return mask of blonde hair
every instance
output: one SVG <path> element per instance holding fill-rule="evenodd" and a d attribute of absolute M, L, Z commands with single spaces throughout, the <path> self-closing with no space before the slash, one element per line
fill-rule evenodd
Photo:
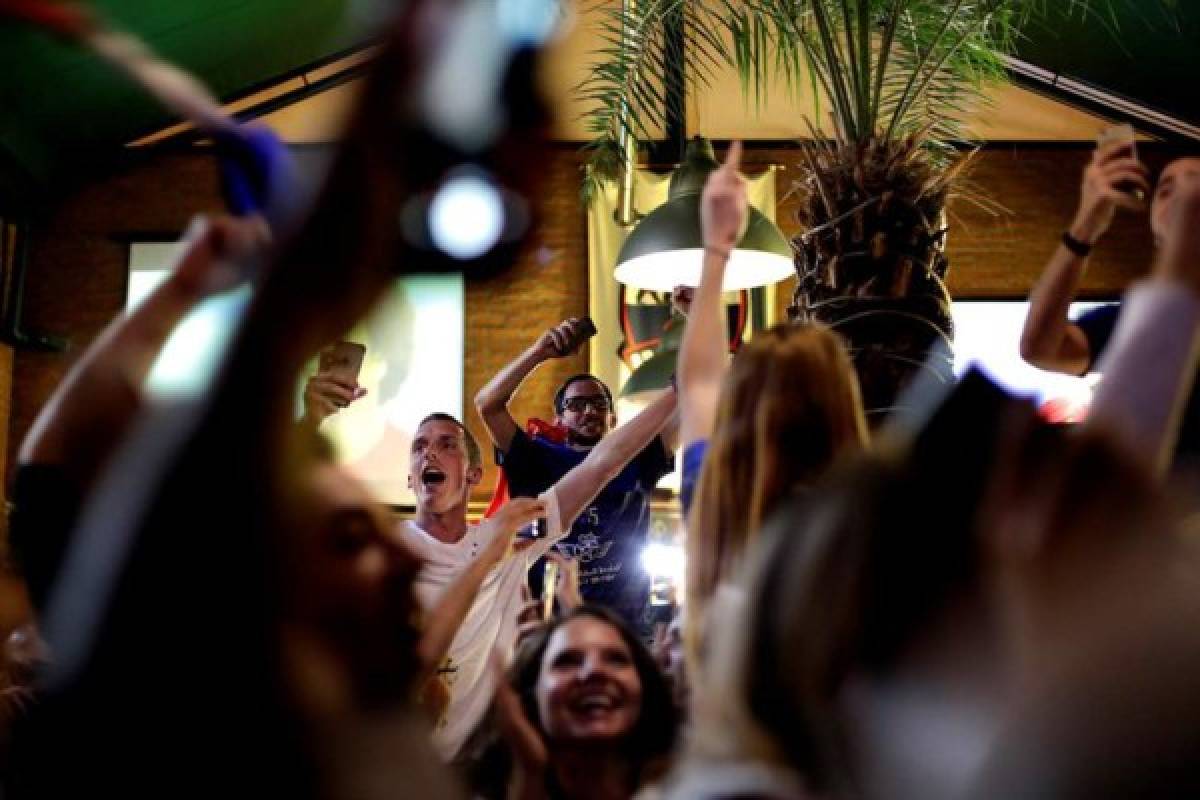
<path fill-rule="evenodd" d="M 829 329 L 818 325 L 781 325 L 756 335 L 736 356 L 722 387 L 715 424 L 688 522 L 687 549 L 687 589 L 690 629 L 701 624 L 702 610 L 720 582 L 730 579 L 771 509 L 796 488 L 812 484 L 841 456 L 862 449 L 868 436 L 857 377 L 843 341 Z"/>

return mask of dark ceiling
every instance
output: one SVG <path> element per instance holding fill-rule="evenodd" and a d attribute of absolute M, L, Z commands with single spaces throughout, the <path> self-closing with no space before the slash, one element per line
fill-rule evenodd
<path fill-rule="evenodd" d="M 22 194 L 86 172 L 87 164 L 100 161 L 122 144 L 171 123 L 170 117 L 154 101 L 91 56 L 23 27 L 0 24 L 0 208 L 22 204 Z M 362 28 L 353 22 L 355 10 L 370 5 L 364 0 L 94 0 L 93 5 L 143 38 L 166 57 L 196 74 L 226 100 L 335 56 L 358 44 Z M 1174 15 L 1145 11 L 1159 0 L 1146 0 L 1113 19 L 1072 20 L 1070 25 L 1055 17 L 1035 27 L 1021 49 L 1021 58 L 1038 66 L 1085 81 L 1200 126 L 1200 103 L 1196 86 L 1200 73 L 1200 0 L 1178 0 Z"/>
<path fill-rule="evenodd" d="M 155 101 L 92 55 L 23 26 L 0 23 L 0 192 L 27 191 L 53 178 L 62 178 L 86 166 L 92 158 L 173 121 Z M 136 33 L 169 60 L 196 74 L 225 100 L 340 53 L 356 44 L 348 0 L 95 0 L 90 4 L 122 27 Z"/>
<path fill-rule="evenodd" d="M 1161 0 L 1139 0 L 1122 4 L 1114 15 L 1087 18 L 1086 25 L 1077 10 L 1071 18 L 1067 0 L 1059 0 L 1059 9 L 1044 22 L 1031 27 L 1028 38 L 1019 49 L 1023 59 L 1042 68 L 1083 82 L 1200 127 L 1200 0 L 1178 0 L 1171 11 L 1164 10 Z"/>

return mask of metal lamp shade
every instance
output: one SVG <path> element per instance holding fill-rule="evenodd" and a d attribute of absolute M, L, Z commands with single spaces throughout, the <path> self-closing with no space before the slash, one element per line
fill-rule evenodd
<path fill-rule="evenodd" d="M 666 389 L 670 384 L 671 377 L 676 371 L 679 352 L 677 349 L 666 349 L 656 353 L 636 368 L 625 383 L 621 390 L 621 397 L 628 398 L 641 393 Z"/>
<path fill-rule="evenodd" d="M 700 218 L 701 193 L 707 177 L 718 165 L 709 142 L 697 136 L 688 145 L 683 162 L 672 175 L 667 202 L 646 216 L 633 230 L 624 243 L 618 256 L 614 277 L 623 284 L 655 291 L 669 291 L 678 285 L 697 286 L 702 269 L 703 245 Z M 746 231 L 731 256 L 726 272 L 723 289 L 727 291 L 747 289 L 777 282 L 793 274 L 793 253 L 790 244 L 775 225 L 760 212 L 751 207 Z"/>

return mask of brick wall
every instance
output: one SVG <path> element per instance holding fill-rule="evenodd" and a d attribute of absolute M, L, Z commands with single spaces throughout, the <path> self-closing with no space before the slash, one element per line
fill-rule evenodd
<path fill-rule="evenodd" d="M 569 317 L 588 314 L 587 242 L 585 213 L 577 198 L 581 174 L 572 148 L 556 151 L 546 168 L 551 172 L 542 201 L 543 223 L 512 270 L 492 280 L 468 283 L 466 295 L 466 331 L 464 386 L 467 423 L 488 452 L 491 446 L 481 421 L 473 408 L 473 396 L 488 380 L 546 329 Z M 565 378 L 586 370 L 589 361 L 585 350 L 575 355 L 547 362 L 529 378 L 515 397 L 512 407 L 514 418 L 521 421 L 534 416 L 546 419 L 552 414 L 552 395 Z M 485 451 L 485 473 L 479 496 L 490 496 L 496 475 L 490 454 Z"/>
<path fill-rule="evenodd" d="M 1090 149 L 1071 146 L 1033 148 L 1009 145 L 993 147 L 979 154 L 968 178 L 993 201 L 1001 203 L 1010 213 L 997 217 L 960 198 L 948 209 L 952 228 L 947 248 L 951 263 L 949 287 L 954 296 L 989 297 L 1023 297 L 1036 279 L 1077 209 L 1079 179 L 1091 154 Z M 1120 292 L 1125 285 L 1147 267 L 1153 245 L 1145 215 L 1121 213 L 1090 263 L 1081 294 L 1105 298 Z M 1143 156 L 1152 168 L 1165 163 L 1168 152 L 1144 148 Z"/>
<path fill-rule="evenodd" d="M 12 413 L 7 450 L 10 465 L 20 442 L 38 412 L 73 361 L 125 305 L 129 238 L 163 237 L 182 232 L 192 215 L 220 208 L 217 178 L 211 160 L 188 153 L 172 153 L 140 158 L 112 176 L 90 183 L 64 200 L 50 213 L 35 221 L 31 236 L 23 321 L 25 329 L 66 337 L 72 343 L 67 353 L 18 352 L 13 369 Z"/>
<path fill-rule="evenodd" d="M 192 214 L 219 207 L 215 175 L 209 158 L 192 153 L 165 153 L 140 157 L 117 173 L 75 192 L 35 225 L 26 298 L 25 327 L 69 337 L 74 345 L 68 354 L 18 352 L 12 371 L 11 421 L 8 438 L 9 459 L 43 403 L 77 354 L 124 305 L 128 238 L 181 232 Z M 979 154 L 972 177 L 982 190 L 1015 213 L 995 218 L 964 202 L 954 203 L 951 216 L 952 291 L 964 297 L 1018 297 L 1027 291 L 1072 213 L 1076 200 L 1078 176 L 1088 156 L 1087 148 L 1021 145 L 992 147 Z M 491 376 L 544 329 L 567 317 L 587 313 L 586 219 L 576 199 L 580 175 L 574 146 L 562 145 L 546 161 L 551 176 L 541 201 L 544 224 L 514 268 L 502 277 L 468 284 L 465 384 L 469 426 L 485 442 L 484 432 L 470 407 L 472 396 Z M 1144 268 L 1150 243 L 1139 219 L 1124 216 L 1101 249 L 1085 280 L 1085 294 L 1113 295 Z M 514 409 L 517 419 L 548 414 L 551 391 L 568 375 L 586 368 L 586 354 L 546 364 L 517 395 Z M 787 147 L 751 147 L 746 157 L 747 169 L 772 163 L 782 164 L 779 218 L 786 234 L 794 234 L 795 197 L 787 197 L 800 157 Z M 495 475 L 489 466 L 479 497 L 489 494 Z M 0 358 L 0 391 L 8 373 Z M 785 301 L 791 289 L 779 293 Z"/>

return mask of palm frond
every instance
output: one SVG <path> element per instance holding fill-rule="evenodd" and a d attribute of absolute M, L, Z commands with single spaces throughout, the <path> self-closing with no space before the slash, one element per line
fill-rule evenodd
<path fill-rule="evenodd" d="M 1115 29 L 1119 6 L 1146 11 L 1147 0 L 736 0 L 633 0 L 627 8 L 598 0 L 594 7 L 601 43 L 579 92 L 594 106 L 586 113 L 588 131 L 596 138 L 585 148 L 592 177 L 614 179 L 621 169 L 619 142 L 627 135 L 643 142 L 674 119 L 666 101 L 665 79 L 672 63 L 683 63 L 689 94 L 702 94 L 722 70 L 732 68 L 739 75 L 747 101 L 761 109 L 771 81 L 780 79 L 792 90 L 806 84 L 813 88 L 813 107 L 804 115 L 817 135 L 825 128 L 823 114 L 830 111 L 833 135 L 842 144 L 861 144 L 921 133 L 921 147 L 943 168 L 954 161 L 946 157 L 965 136 L 966 113 L 984 102 L 991 87 L 1007 80 L 1006 57 L 1015 53 L 1027 31 L 1050 20 L 1097 21 Z M 1153 0 L 1168 20 L 1177 10 L 1179 0 Z M 666 31 L 673 19 L 682 28 L 682 47 Z"/>

